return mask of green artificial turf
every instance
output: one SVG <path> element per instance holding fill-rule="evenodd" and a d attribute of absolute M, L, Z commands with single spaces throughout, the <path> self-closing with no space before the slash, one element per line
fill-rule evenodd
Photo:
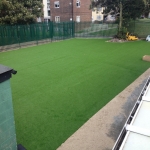
<path fill-rule="evenodd" d="M 29 150 L 54 150 L 59 146 L 91 117 L 114 97 L 132 82 L 146 70 L 150 67 L 150 63 L 142 61 L 142 56 L 146 54 L 150 54 L 150 43 L 143 41 L 120 43 L 115 43 L 105 42 L 106 39 L 74 39 L 70 40 L 42 45 L 13 51 L 0 53 L 0 64 L 2 64 L 13 68 L 19 72 L 16 75 L 12 77 L 11 81 L 15 119 L 17 138 L 17 142 L 20 143 Z"/>

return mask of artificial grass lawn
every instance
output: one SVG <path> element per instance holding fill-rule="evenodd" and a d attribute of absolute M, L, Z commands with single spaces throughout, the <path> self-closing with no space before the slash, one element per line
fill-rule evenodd
<path fill-rule="evenodd" d="M 143 41 L 120 43 L 112 43 L 104 42 L 107 40 L 93 39 L 74 39 L 53 43 L 27 48 L 13 51 L 0 53 L 0 63 L 13 68 L 19 72 L 11 80 L 16 127 L 17 137 L 17 142 L 22 144 L 29 150 L 53 150 L 60 146 L 63 142 L 91 117 L 114 97 L 145 71 L 150 65 L 150 63 L 142 61 L 142 56 L 146 54 L 150 54 L 150 43 Z"/>

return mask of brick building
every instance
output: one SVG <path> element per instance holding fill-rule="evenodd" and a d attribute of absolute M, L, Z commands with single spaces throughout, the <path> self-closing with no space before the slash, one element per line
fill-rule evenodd
<path fill-rule="evenodd" d="M 50 5 L 51 17 L 51 21 L 59 22 L 68 21 L 72 21 L 72 19 L 73 17 L 73 21 L 79 22 L 82 21 L 82 22 L 85 21 L 90 21 L 91 23 L 92 19 L 92 10 L 89 9 L 91 2 L 90 0 L 50 0 Z"/>

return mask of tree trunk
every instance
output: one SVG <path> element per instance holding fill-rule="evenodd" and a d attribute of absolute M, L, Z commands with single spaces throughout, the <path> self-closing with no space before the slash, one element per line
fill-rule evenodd
<path fill-rule="evenodd" d="M 122 14 L 122 8 L 123 10 L 122 6 L 122 2 L 120 2 L 119 6 L 120 4 L 119 8 L 120 6 L 120 13 L 119 26 L 119 32 L 120 30 L 121 32 L 123 19 Z"/>

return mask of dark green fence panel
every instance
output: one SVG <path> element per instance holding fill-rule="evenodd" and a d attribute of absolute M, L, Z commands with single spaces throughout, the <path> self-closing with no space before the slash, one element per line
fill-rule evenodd
<path fill-rule="evenodd" d="M 11 44 L 18 43 L 18 31 L 17 27 L 7 26 L 1 26 L 0 29 L 0 46 L 7 45 Z"/>
<path fill-rule="evenodd" d="M 128 23 L 126 27 L 127 27 L 127 29 L 129 32 L 137 34 L 139 38 L 146 38 L 148 34 L 149 36 L 150 32 L 150 21 L 148 22 L 147 20 L 147 22 L 143 20 L 144 21 L 140 21 L 136 20 L 138 21 L 132 21 Z"/>
<path fill-rule="evenodd" d="M 73 30 L 74 26 L 74 22 L 64 22 L 60 23 L 53 23 L 53 40 L 61 40 L 71 38 L 74 36 L 74 32 L 73 34 L 74 28 Z"/>
<path fill-rule="evenodd" d="M 0 28 L 0 46 L 2 46 L 16 44 L 20 46 L 24 44 L 28 46 L 29 42 L 34 42 L 31 44 L 37 44 L 45 40 L 51 41 L 62 40 L 76 37 L 87 38 L 99 38 L 97 37 L 103 38 L 108 37 L 112 37 L 117 34 L 118 28 L 118 24 L 112 23 L 104 23 L 94 22 L 96 23 L 88 22 L 81 22 L 77 23 L 73 22 L 66 22 L 56 23 L 50 22 L 48 23 L 41 23 L 26 25 L 7 26 L 1 25 Z M 130 21 L 126 26 L 126 27 L 129 32 L 135 33 L 141 38 L 145 38 L 149 33 L 150 35 L 150 21 L 145 22 L 137 20 L 138 21 Z"/>
<path fill-rule="evenodd" d="M 75 37 L 88 37 L 86 38 L 91 37 L 112 37 L 117 34 L 118 28 L 118 24 L 112 23 L 99 23 L 85 22 L 81 22 L 79 23 L 75 23 Z"/>
<path fill-rule="evenodd" d="M 8 26 L 0 26 L 0 46 L 2 46 L 14 44 L 19 44 L 27 42 L 32 42 L 32 41 L 37 44 L 41 41 L 47 39 L 52 41 L 53 40 L 61 40 L 71 38 L 74 36 L 74 22 L 70 22 L 58 23 L 48 22 L 50 23 L 42 23 L 26 25 Z"/>
<path fill-rule="evenodd" d="M 43 41 L 44 40 L 53 41 L 58 40 L 62 40 L 77 37 L 110 37 L 114 36 L 117 32 L 118 25 L 116 24 L 97 23 L 85 22 L 76 23 L 74 22 L 66 22 L 56 23 L 51 22 L 47 23 L 41 23 L 26 25 L 6 26 L 0 26 L 0 46 L 2 46 L 16 44 L 19 46 L 23 45 L 28 46 L 28 44 L 37 44 Z"/>

